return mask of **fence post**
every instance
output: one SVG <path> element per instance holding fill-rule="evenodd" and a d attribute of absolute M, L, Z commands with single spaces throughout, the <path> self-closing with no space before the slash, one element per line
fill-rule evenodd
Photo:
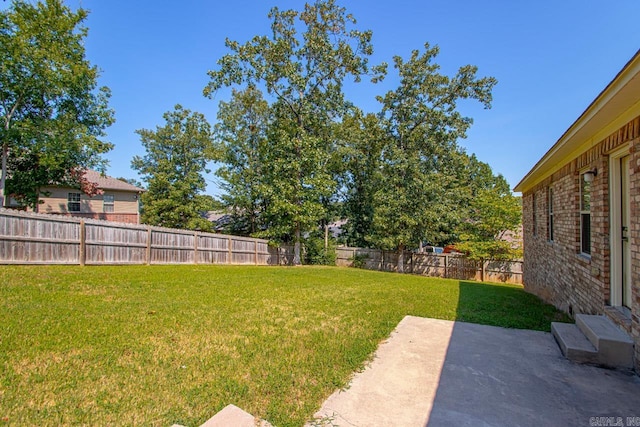
<path fill-rule="evenodd" d="M 228 237 L 228 258 L 227 263 L 230 264 L 232 263 L 232 241 L 231 237 Z"/>
<path fill-rule="evenodd" d="M 447 278 L 449 277 L 448 272 L 448 266 L 449 254 L 444 254 L 444 277 Z"/>
<path fill-rule="evenodd" d="M 413 256 L 413 252 L 409 252 L 410 266 L 410 273 L 413 274 L 414 272 Z"/>
<path fill-rule="evenodd" d="M 152 235 L 152 231 L 151 226 L 147 226 L 147 243 L 145 256 L 145 260 L 147 265 L 150 265 L 151 261 L 151 249 Z"/>
<path fill-rule="evenodd" d="M 486 261 L 483 259 L 480 260 L 481 264 L 481 282 L 483 282 L 485 281 L 486 267 Z"/>
<path fill-rule="evenodd" d="M 258 263 L 258 253 L 257 249 L 258 245 L 258 241 L 256 240 L 254 240 L 254 263 L 257 267 Z"/>
<path fill-rule="evenodd" d="M 80 266 L 84 266 L 86 261 L 86 228 L 84 219 L 81 219 L 80 224 L 80 231 L 79 254 L 79 262 Z"/>
<path fill-rule="evenodd" d="M 198 264 L 198 255 L 199 257 L 198 250 L 198 233 L 196 230 L 194 233 L 194 264 Z"/>

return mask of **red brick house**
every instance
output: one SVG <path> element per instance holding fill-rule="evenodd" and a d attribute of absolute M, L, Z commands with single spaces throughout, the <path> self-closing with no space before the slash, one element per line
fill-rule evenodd
<path fill-rule="evenodd" d="M 524 284 L 526 289 L 572 315 L 585 314 L 604 315 L 633 338 L 635 368 L 640 373 L 640 50 L 633 57 L 515 188 L 523 194 Z"/>
<path fill-rule="evenodd" d="M 85 175 L 88 181 L 95 183 L 102 193 L 91 197 L 88 196 L 78 189 L 63 187 L 48 187 L 41 190 L 40 203 L 38 207 L 38 213 L 47 213 L 128 223 L 139 224 L 139 196 L 144 190 L 133 185 L 89 169 Z"/>

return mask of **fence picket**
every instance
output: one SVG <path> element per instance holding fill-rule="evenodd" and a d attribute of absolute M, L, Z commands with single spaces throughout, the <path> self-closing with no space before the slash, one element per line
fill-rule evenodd
<path fill-rule="evenodd" d="M 0 264 L 147 264 L 188 263 L 276 265 L 280 263 L 279 247 L 274 251 L 268 245 L 268 240 L 148 226 L 25 212 L 0 208 Z M 290 247 L 283 248 L 285 260 L 291 251 Z"/>
<path fill-rule="evenodd" d="M 469 280 L 490 281 L 522 284 L 522 270 L 523 264 L 522 260 L 506 261 L 487 260 L 483 262 L 478 262 L 468 259 L 464 255 L 450 254 L 420 253 L 405 252 L 405 271 L 426 276 Z M 365 269 L 384 271 L 397 271 L 397 253 L 373 249 L 346 247 L 337 247 L 337 253 L 336 264 L 340 266 L 351 266 L 355 256 L 362 256 L 366 257 L 364 264 Z"/>
<path fill-rule="evenodd" d="M 147 264 L 188 263 L 274 265 L 292 264 L 293 252 L 291 247 L 270 247 L 266 240 L 243 237 L 120 223 L 0 209 L 0 264 Z M 486 261 L 478 263 L 459 255 L 406 253 L 406 270 L 416 274 L 439 277 L 522 283 L 522 261 Z M 385 271 L 397 271 L 397 254 L 374 249 L 338 247 L 336 264 L 344 266 L 351 264 L 355 256 L 364 256 L 364 268 Z"/>

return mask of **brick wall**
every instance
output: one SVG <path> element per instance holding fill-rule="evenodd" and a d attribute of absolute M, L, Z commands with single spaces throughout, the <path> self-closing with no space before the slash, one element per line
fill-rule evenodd
<path fill-rule="evenodd" d="M 532 189 L 523 194 L 524 284 L 526 289 L 568 313 L 605 314 L 629 332 L 635 340 L 636 370 L 640 373 L 640 116 L 566 165 Z M 624 143 L 630 145 L 630 181 L 631 217 L 630 234 L 633 293 L 631 318 L 620 317 L 614 310 L 608 310 L 611 294 L 611 271 L 609 192 L 609 152 L 623 146 Z M 580 243 L 580 171 L 596 168 L 598 173 L 591 185 L 591 256 L 582 254 Z M 550 242 L 548 222 L 549 188 L 553 188 L 554 218 L 554 239 Z"/>

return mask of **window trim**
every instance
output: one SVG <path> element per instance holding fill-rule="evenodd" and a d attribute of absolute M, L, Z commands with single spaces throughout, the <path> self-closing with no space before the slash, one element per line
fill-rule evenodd
<path fill-rule="evenodd" d="M 103 194 L 103 213 L 114 213 L 115 211 L 115 195 L 113 194 Z M 112 198 L 110 202 L 108 202 L 104 199 L 108 197 Z M 108 207 L 112 208 L 109 210 L 107 210 L 107 206 Z"/>
<path fill-rule="evenodd" d="M 553 198 L 554 194 L 553 187 L 548 187 L 547 210 L 547 236 L 549 242 L 554 242 L 554 213 Z"/>
<path fill-rule="evenodd" d="M 584 173 L 588 169 L 582 170 L 579 175 L 579 204 L 578 208 L 579 214 L 579 232 L 580 240 L 579 253 L 584 256 L 591 257 L 592 249 L 591 222 L 591 195 L 592 193 L 591 188 L 592 184 L 591 182 L 587 183 L 584 179 Z M 588 209 L 585 209 L 584 204 L 584 193 L 585 187 L 588 187 L 588 192 L 589 200 Z M 585 230 L 585 221 L 588 217 L 588 230 Z M 589 237 L 586 242 L 585 236 Z M 588 243 L 588 248 L 584 247 Z"/>
<path fill-rule="evenodd" d="M 72 192 L 68 192 L 67 201 L 67 210 L 70 212 L 81 212 L 81 193 Z M 72 206 L 74 206 L 73 210 Z"/>

